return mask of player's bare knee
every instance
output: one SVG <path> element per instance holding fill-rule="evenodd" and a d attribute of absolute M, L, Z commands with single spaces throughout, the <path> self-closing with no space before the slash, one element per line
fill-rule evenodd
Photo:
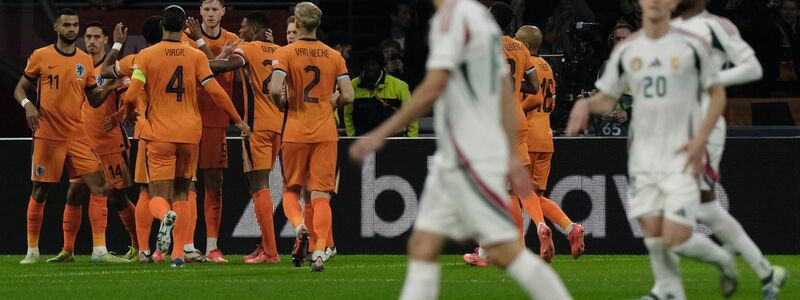
<path fill-rule="evenodd" d="M 81 206 L 84 202 L 88 201 L 88 189 L 86 185 L 82 184 L 70 184 L 67 193 L 67 204 L 71 206 Z"/>
<path fill-rule="evenodd" d="M 412 259 L 427 261 L 437 261 L 441 251 L 441 242 L 437 241 L 433 235 L 415 230 L 412 233 L 408 243 L 409 255 Z"/>
<path fill-rule="evenodd" d="M 118 211 L 123 210 L 127 208 L 130 202 L 124 189 L 112 189 L 109 194 L 109 201 L 114 208 Z"/>
<path fill-rule="evenodd" d="M 692 228 L 688 226 L 682 225 L 675 224 L 671 225 L 666 225 L 662 234 L 662 241 L 666 247 L 672 247 L 680 245 L 690 238 L 693 233 Z"/>
<path fill-rule="evenodd" d="M 217 192 L 221 192 L 223 183 L 223 173 L 221 169 L 207 169 L 203 171 L 203 178 L 206 189 Z"/>
<path fill-rule="evenodd" d="M 310 194 L 310 199 L 318 199 L 322 198 L 329 199 L 330 197 L 330 192 L 315 191 L 311 191 Z"/>
<path fill-rule="evenodd" d="M 31 192 L 31 196 L 36 202 L 40 203 L 44 203 L 46 200 L 49 191 L 50 185 L 49 183 L 35 182 L 33 182 L 32 190 Z"/>

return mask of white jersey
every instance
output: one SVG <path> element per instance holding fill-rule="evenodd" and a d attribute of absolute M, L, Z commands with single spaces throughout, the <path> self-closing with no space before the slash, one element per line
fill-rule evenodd
<path fill-rule="evenodd" d="M 502 124 L 502 80 L 506 79 L 509 73 L 501 46 L 501 31 L 485 7 L 473 0 L 447 0 L 440 7 L 431 20 L 429 36 L 430 52 L 426 68 L 430 70 L 448 70 L 450 75 L 446 88 L 435 104 L 435 114 L 434 127 L 438 137 L 435 162 L 446 168 L 455 167 L 460 164 L 478 165 L 493 168 L 506 168 L 509 155 L 509 146 Z"/>
<path fill-rule="evenodd" d="M 688 159 L 684 152 L 675 153 L 690 141 L 703 118 L 700 106 L 701 94 L 717 83 L 720 61 L 713 52 L 710 45 L 697 36 L 672 26 L 665 35 L 657 39 L 648 38 L 641 30 L 617 46 L 612 53 L 603 76 L 595 83 L 598 90 L 618 99 L 626 87 L 630 86 L 633 94 L 634 106 L 629 133 L 629 173 L 648 172 L 681 173 Z"/>

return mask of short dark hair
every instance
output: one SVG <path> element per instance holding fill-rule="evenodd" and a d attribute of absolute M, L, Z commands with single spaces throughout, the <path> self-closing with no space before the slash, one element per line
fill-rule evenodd
<path fill-rule="evenodd" d="M 96 27 L 101 29 L 102 33 L 104 36 L 108 36 L 109 34 L 107 28 L 102 21 L 96 20 L 95 20 L 87 23 L 84 28 L 84 33 L 88 28 L 92 27 Z"/>
<path fill-rule="evenodd" d="M 341 31 L 335 31 L 328 33 L 325 40 L 325 44 L 326 44 L 331 47 L 334 47 L 338 45 L 352 45 L 351 39 L 350 38 L 345 32 Z"/>
<path fill-rule="evenodd" d="M 77 16 L 77 12 L 75 10 L 68 8 L 63 8 L 58 11 L 55 17 L 55 21 L 57 22 L 64 16 Z"/>
<path fill-rule="evenodd" d="M 245 19 L 246 18 L 248 23 L 252 24 L 261 29 L 264 29 L 269 27 L 269 23 L 267 15 L 263 11 L 257 10 L 259 11 L 252 11 L 245 15 Z"/>
<path fill-rule="evenodd" d="M 389 16 L 396 15 L 399 13 L 399 6 L 402 4 L 409 6 L 411 6 L 410 5 L 409 1 L 405 0 L 395 0 L 390 3 L 389 8 Z"/>
<path fill-rule="evenodd" d="M 385 65 L 385 59 L 381 50 L 375 47 L 373 47 L 366 50 L 357 51 L 353 53 L 353 60 L 355 69 L 362 70 L 369 62 L 373 62 L 378 64 L 382 69 Z"/>
<path fill-rule="evenodd" d="M 162 11 L 161 16 L 161 25 L 163 29 L 171 32 L 175 32 L 182 31 L 184 28 L 186 17 L 185 11 L 180 6 L 174 5 L 170 5 Z"/>
<path fill-rule="evenodd" d="M 142 25 L 142 29 L 145 40 L 148 44 L 153 45 L 161 41 L 162 40 L 163 32 L 160 25 L 161 17 L 157 15 L 153 15 L 145 19 Z"/>
<path fill-rule="evenodd" d="M 490 12 L 502 30 L 505 31 L 507 30 L 512 21 L 514 16 L 512 8 L 507 4 L 503 2 L 493 2 L 490 7 Z"/>
<path fill-rule="evenodd" d="M 213 1 L 217 1 L 219 2 L 221 6 L 225 7 L 225 1 L 223 0 L 201 0 L 200 3 L 201 6 L 207 2 Z"/>

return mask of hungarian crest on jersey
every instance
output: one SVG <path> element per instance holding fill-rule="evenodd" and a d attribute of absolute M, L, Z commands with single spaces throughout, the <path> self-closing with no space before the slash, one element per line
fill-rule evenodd
<path fill-rule="evenodd" d="M 76 74 L 78 78 L 83 78 L 86 74 L 86 69 L 84 65 L 80 64 L 76 64 Z"/>

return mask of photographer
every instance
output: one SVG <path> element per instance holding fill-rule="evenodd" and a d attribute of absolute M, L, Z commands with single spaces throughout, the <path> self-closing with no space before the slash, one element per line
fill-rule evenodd
<path fill-rule="evenodd" d="M 415 88 L 420 79 L 416 76 L 404 59 L 403 52 L 398 42 L 392 39 L 386 39 L 379 44 L 384 58 L 385 68 L 386 72 L 391 75 L 407 83 L 411 89 Z"/>
<path fill-rule="evenodd" d="M 628 129 L 633 101 L 630 88 L 627 88 L 623 93 L 618 102 L 614 110 L 602 116 L 596 116 L 593 120 L 595 135 L 600 136 L 627 136 Z M 613 48 L 632 34 L 634 30 L 632 26 L 626 23 L 618 23 L 614 28 L 608 38 L 609 47 Z M 608 60 L 605 60 L 601 66 L 598 75 L 598 79 L 607 67 Z"/>

